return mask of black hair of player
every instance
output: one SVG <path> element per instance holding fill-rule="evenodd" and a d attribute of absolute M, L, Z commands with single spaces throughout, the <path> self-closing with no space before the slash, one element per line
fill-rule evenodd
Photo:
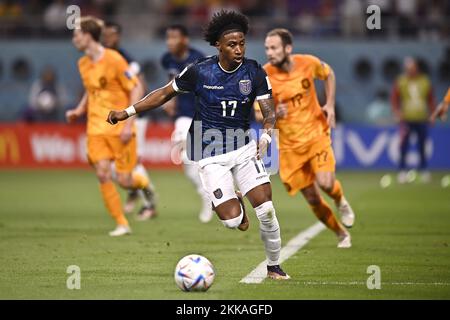
<path fill-rule="evenodd" d="M 227 31 L 231 30 L 235 30 L 243 32 L 245 36 L 248 31 L 249 27 L 249 23 L 248 18 L 244 15 L 238 12 L 232 11 L 222 10 L 214 14 L 211 20 L 204 31 L 203 37 L 210 45 L 215 46 L 217 41 L 219 41 L 220 37 Z"/>
<path fill-rule="evenodd" d="M 109 21 L 107 21 L 106 23 L 105 21 L 104 28 L 114 28 L 117 33 L 120 34 L 122 33 L 122 29 L 121 25 L 115 22 Z"/>
<path fill-rule="evenodd" d="M 179 24 L 173 24 L 166 28 L 168 29 L 165 30 L 175 30 L 179 31 L 182 36 L 187 37 L 189 36 L 189 33 L 187 28 L 186 27 L 186 26 Z"/>

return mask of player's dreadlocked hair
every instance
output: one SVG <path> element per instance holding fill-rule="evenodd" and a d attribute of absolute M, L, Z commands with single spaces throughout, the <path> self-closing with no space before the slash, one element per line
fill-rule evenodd
<path fill-rule="evenodd" d="M 232 11 L 221 10 L 213 15 L 212 19 L 204 31 L 204 38 L 210 45 L 215 46 L 216 43 L 223 34 L 228 31 L 239 31 L 244 33 L 244 35 L 247 34 L 249 27 L 249 23 L 248 18 L 244 15 L 240 13 Z"/>

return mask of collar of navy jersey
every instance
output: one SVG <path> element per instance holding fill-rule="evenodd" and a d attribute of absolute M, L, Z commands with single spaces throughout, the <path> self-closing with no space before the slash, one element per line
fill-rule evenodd
<path fill-rule="evenodd" d="M 220 61 L 217 61 L 218 64 L 221 70 L 227 73 L 233 73 L 239 69 L 242 66 L 244 59 L 234 70 L 228 71 L 223 68 L 220 64 Z"/>

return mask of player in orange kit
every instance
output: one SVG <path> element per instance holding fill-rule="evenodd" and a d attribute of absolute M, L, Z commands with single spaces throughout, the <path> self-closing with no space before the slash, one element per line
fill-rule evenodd
<path fill-rule="evenodd" d="M 351 248 L 351 238 L 349 233 L 335 217 L 331 209 L 320 195 L 319 187 L 333 199 L 341 215 L 342 223 L 347 227 L 351 227 L 354 222 L 354 213 L 343 195 L 343 191 L 340 183 L 335 177 L 335 159 L 331 145 L 330 128 L 335 127 L 335 78 L 333 70 L 325 63 L 313 56 L 309 55 L 292 54 L 293 46 L 291 33 L 285 29 L 274 29 L 268 33 L 265 42 L 265 48 L 268 61 L 264 68 L 269 77 L 276 106 L 277 118 L 276 127 L 279 131 L 280 176 L 289 194 L 294 195 L 300 190 L 319 220 L 338 235 L 338 248 Z M 314 83 L 314 79 L 319 79 L 325 82 L 327 101 L 322 110 L 318 102 Z"/>
<path fill-rule="evenodd" d="M 100 183 L 100 190 L 106 207 L 117 224 L 116 228 L 108 234 L 112 236 L 119 236 L 131 233 L 128 222 L 123 213 L 120 196 L 111 178 L 111 161 L 115 162 L 118 183 L 124 188 L 131 189 L 141 189 L 146 193 L 150 193 L 149 182 L 145 176 L 137 174 L 131 174 L 137 162 L 135 128 L 132 119 L 124 122 L 117 126 L 111 126 L 104 120 L 110 111 L 115 109 L 119 106 L 136 102 L 139 98 L 138 79 L 134 76 L 130 76 L 128 72 L 129 66 L 125 59 L 116 51 L 104 47 L 99 43 L 103 25 L 102 21 L 93 17 L 82 17 L 79 21 L 79 27 L 74 30 L 72 42 L 77 49 L 85 54 L 78 62 L 79 69 L 84 87 L 86 92 L 77 107 L 66 112 L 66 118 L 69 123 L 76 120 L 87 112 L 87 147 L 88 159 L 95 169 L 97 177 Z"/>

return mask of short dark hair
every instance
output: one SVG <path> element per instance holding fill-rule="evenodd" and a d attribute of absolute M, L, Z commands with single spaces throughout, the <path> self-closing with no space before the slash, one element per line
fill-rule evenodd
<path fill-rule="evenodd" d="M 292 45 L 293 43 L 293 37 L 291 33 L 291 32 L 286 29 L 282 28 L 277 28 L 272 30 L 267 33 L 267 37 L 272 36 L 279 36 L 281 39 L 283 46 L 284 47 L 286 47 L 288 45 Z"/>
<path fill-rule="evenodd" d="M 224 32 L 232 30 L 237 30 L 244 33 L 244 35 L 247 34 L 249 27 L 249 23 L 248 18 L 244 15 L 238 12 L 222 10 L 214 14 L 211 20 L 208 25 L 204 31 L 204 38 L 210 45 L 215 46 L 216 43 L 220 38 Z"/>
<path fill-rule="evenodd" d="M 180 32 L 180 34 L 186 37 L 190 36 L 189 35 L 188 28 L 187 30 L 186 26 L 179 24 L 173 24 L 166 28 L 168 29 L 165 30 L 176 30 Z"/>
<path fill-rule="evenodd" d="M 115 22 L 110 21 L 106 21 L 104 25 L 105 28 L 114 28 L 117 33 L 120 34 L 122 33 L 122 29 L 121 25 Z"/>
<path fill-rule="evenodd" d="M 102 20 L 92 16 L 85 16 L 80 18 L 80 28 L 83 33 L 89 33 L 92 37 L 94 41 L 99 42 L 102 30 L 104 24 Z"/>

